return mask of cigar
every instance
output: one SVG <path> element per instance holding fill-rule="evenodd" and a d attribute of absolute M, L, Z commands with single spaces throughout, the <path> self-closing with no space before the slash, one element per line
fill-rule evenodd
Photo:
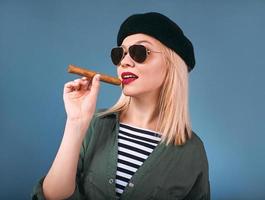
<path fill-rule="evenodd" d="M 117 78 L 109 76 L 109 75 L 102 74 L 97 72 L 82 68 L 70 64 L 68 67 L 68 72 L 71 73 L 77 74 L 83 76 L 90 78 L 94 77 L 94 75 L 99 74 L 100 74 L 100 81 L 101 81 L 115 85 L 119 85 L 121 84 L 121 80 Z"/>

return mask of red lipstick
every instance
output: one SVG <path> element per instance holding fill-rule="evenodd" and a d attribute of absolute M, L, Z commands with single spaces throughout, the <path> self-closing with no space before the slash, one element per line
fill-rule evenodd
<path fill-rule="evenodd" d="M 132 82 L 138 78 L 139 77 L 131 72 L 123 72 L 121 75 L 122 80 L 122 84 L 126 85 L 127 84 L 131 83 Z"/>

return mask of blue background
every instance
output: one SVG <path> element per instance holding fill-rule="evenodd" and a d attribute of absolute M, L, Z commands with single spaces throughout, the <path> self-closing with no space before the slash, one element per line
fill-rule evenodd
<path fill-rule="evenodd" d="M 260 0 L 244 1 L 192 1 L 188 0 L 174 1 L 165 0 L 133 1 L 105 1 L 101 0 L 93 1 L 59 1 L 55 0 L 37 1 L 24 1 L 0 0 L 0 148 L 0 199 L 29 199 L 30 192 L 40 177 L 46 174 L 55 156 L 62 137 L 66 117 L 62 97 L 63 83 L 79 77 L 65 72 L 69 63 L 74 64 L 116 76 L 116 69 L 111 63 L 109 56 L 110 49 L 115 45 L 117 31 L 121 22 L 130 14 L 148 11 L 156 11 L 164 13 L 178 23 L 194 44 L 197 62 L 196 67 L 190 75 L 190 106 L 193 128 L 204 142 L 209 162 L 212 199 L 229 200 L 256 200 L 265 199 L 265 144 L 264 104 L 265 100 L 264 84 L 265 62 L 265 1 Z M 102 83 L 97 108 L 109 107 L 119 98 L 120 88 Z"/>

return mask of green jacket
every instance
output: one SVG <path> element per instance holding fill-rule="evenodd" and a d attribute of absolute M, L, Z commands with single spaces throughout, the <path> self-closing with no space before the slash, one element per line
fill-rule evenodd
<path fill-rule="evenodd" d="M 181 146 L 168 145 L 161 143 L 155 148 L 151 154 L 139 169 L 138 169 L 125 189 L 120 199 L 125 200 L 178 200 L 182 199 L 191 200 L 206 200 L 210 199 L 210 189 L 208 171 L 208 163 L 204 147 L 202 142 L 194 132 L 192 137 L 185 145 Z M 119 122 L 119 117 L 117 113 L 111 114 L 99 117 L 94 117 L 89 128 L 81 148 L 76 179 L 76 187 L 75 191 L 69 199 L 72 200 L 111 200 L 117 199 L 115 191 L 115 180 L 117 164 L 117 158 Z M 44 199 L 42 188 L 43 177 L 34 189 L 31 199 Z"/>

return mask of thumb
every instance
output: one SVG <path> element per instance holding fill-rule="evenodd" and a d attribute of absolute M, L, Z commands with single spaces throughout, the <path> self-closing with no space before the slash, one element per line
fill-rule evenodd
<path fill-rule="evenodd" d="M 90 94 L 93 96 L 97 96 L 98 94 L 98 93 L 100 86 L 100 74 L 96 74 L 93 78 L 91 88 Z"/>

